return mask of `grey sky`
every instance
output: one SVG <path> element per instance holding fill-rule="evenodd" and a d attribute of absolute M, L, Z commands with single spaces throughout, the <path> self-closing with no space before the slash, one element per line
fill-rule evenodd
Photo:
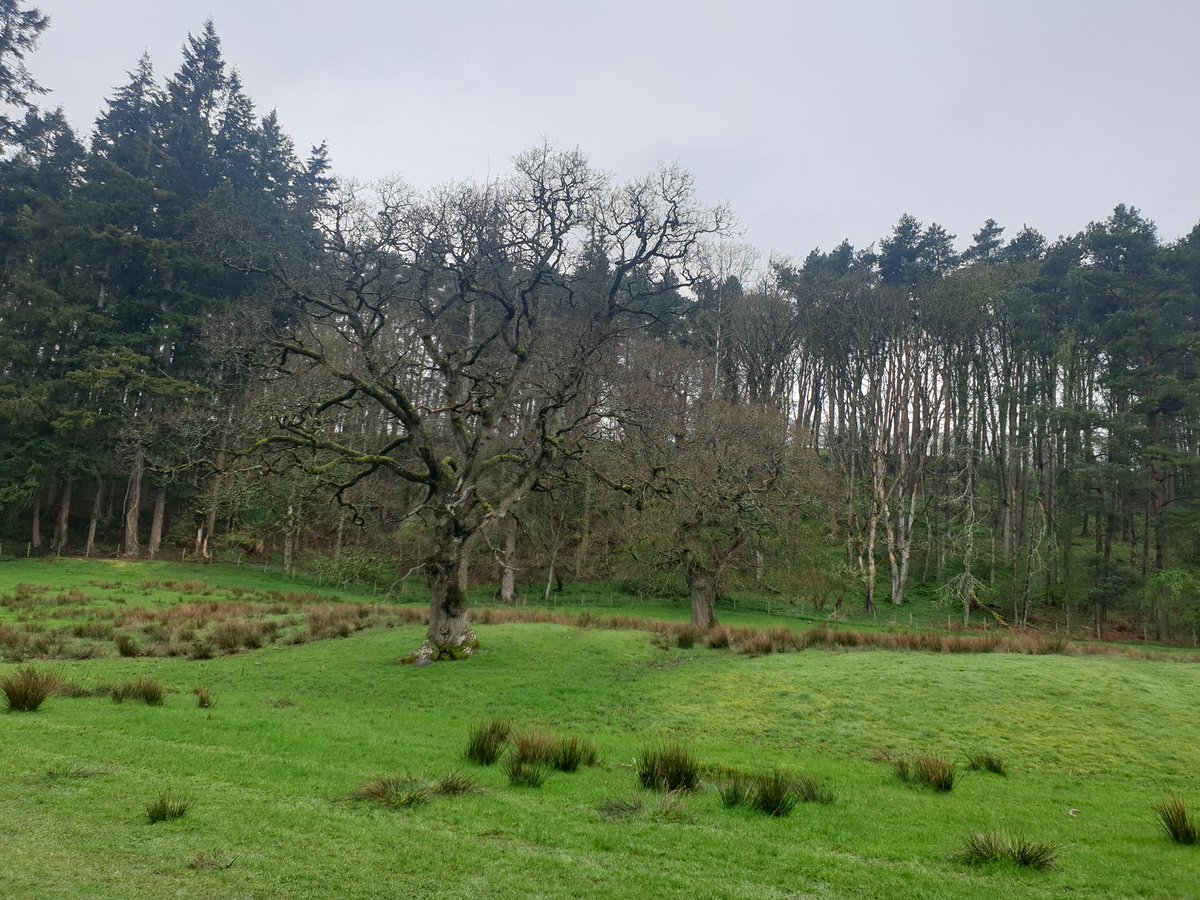
<path fill-rule="evenodd" d="M 144 49 L 149 51 L 161 80 L 176 69 L 185 37 L 213 18 L 229 65 L 236 67 L 261 112 L 274 107 L 301 149 L 327 138 L 338 175 L 369 179 L 395 173 L 416 186 L 505 171 L 509 157 L 540 141 L 584 148 L 596 165 L 622 176 L 640 175 L 660 160 L 678 161 L 693 172 L 702 200 L 730 203 L 750 244 L 795 256 L 848 239 L 861 248 L 887 232 L 903 212 L 947 226 L 962 247 L 989 215 L 1013 232 L 1026 222 L 1053 238 L 1105 217 L 1117 202 L 1131 203 L 1156 222 L 1165 241 L 1187 233 L 1200 219 L 1200 3 L 1195 0 L 950 0 L 833 2 L 622 0 L 421 0 L 33 0 L 53 21 L 29 67 L 84 132 Z"/>

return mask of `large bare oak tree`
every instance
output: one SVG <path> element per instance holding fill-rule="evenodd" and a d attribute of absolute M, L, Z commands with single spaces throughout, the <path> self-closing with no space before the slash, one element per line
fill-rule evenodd
<path fill-rule="evenodd" d="M 580 153 L 540 148 L 517 157 L 513 176 L 491 184 L 454 184 L 423 195 L 404 188 L 347 189 L 321 220 L 320 243 L 306 265 L 265 265 L 284 289 L 296 315 L 270 339 L 278 376 L 295 378 L 296 390 L 265 446 L 304 454 L 309 468 L 331 479 L 342 492 L 378 474 L 412 485 L 412 510 L 426 522 L 430 548 L 423 563 L 431 595 L 430 627 L 423 645 L 409 657 L 416 664 L 471 655 L 478 642 L 468 620 L 466 565 L 468 546 L 490 520 L 504 517 L 558 461 L 573 454 L 605 421 L 606 371 L 619 364 L 623 337 L 656 321 L 700 275 L 693 268 L 701 240 L 728 227 L 726 210 L 701 208 L 694 200 L 691 176 L 674 166 L 621 186 L 595 170 Z M 374 421 L 371 429 L 346 425 Z"/>

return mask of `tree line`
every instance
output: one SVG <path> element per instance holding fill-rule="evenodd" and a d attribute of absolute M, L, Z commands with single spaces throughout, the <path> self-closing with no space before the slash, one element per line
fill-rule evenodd
<path fill-rule="evenodd" d="M 31 552 L 274 556 L 336 577 L 427 578 L 434 614 L 417 662 L 468 655 L 475 646 L 466 604 L 471 581 L 494 580 L 510 602 L 521 582 L 616 578 L 645 589 L 687 591 L 696 625 L 713 623 L 722 592 L 738 585 L 831 603 L 900 604 L 920 584 L 970 622 L 973 610 L 1016 627 L 1086 615 L 1098 636 L 1114 614 L 1170 639 L 1194 630 L 1200 609 L 1196 341 L 1200 296 L 1200 228 L 1169 244 L 1130 206 L 1052 243 L 1028 226 L 1011 234 L 989 218 L 961 252 L 944 228 L 904 215 L 878 243 L 768 260 L 729 240 L 730 211 L 699 204 L 688 172 L 671 166 L 623 183 L 595 169 L 583 153 L 540 146 L 517 157 L 507 178 L 418 190 L 400 183 L 338 183 L 324 145 L 301 157 L 274 112 L 259 115 L 211 24 L 187 39 L 179 68 L 161 83 L 143 57 L 82 139 L 59 111 L 37 108 L 38 86 L 23 64 L 47 20 L 13 0 L 1 0 L 8 44 L 0 47 L 0 142 L 0 533 L 8 546 Z"/>

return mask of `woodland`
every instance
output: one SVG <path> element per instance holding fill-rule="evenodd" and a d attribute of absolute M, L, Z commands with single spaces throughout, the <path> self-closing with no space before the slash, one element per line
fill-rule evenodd
<path fill-rule="evenodd" d="M 504 603 L 550 600 L 567 583 L 610 583 L 630 595 L 683 600 L 696 627 L 712 626 L 733 595 L 802 604 L 820 612 L 894 616 L 917 594 L 942 606 L 958 627 L 1029 628 L 1193 644 L 1200 621 L 1200 347 L 1200 227 L 1169 243 L 1135 207 L 1125 204 L 1057 240 L 987 218 L 968 242 L 905 213 L 875 243 L 768 258 L 737 242 L 733 212 L 701 203 L 689 172 L 669 165 L 629 181 L 613 178 L 579 151 L 537 145 L 514 159 L 506 176 L 429 188 L 337 178 L 328 146 L 298 150 L 275 111 L 258 111 L 210 23 L 186 40 L 180 62 L 164 79 L 144 56 L 105 103 L 90 134 L 76 134 L 60 110 L 42 108 L 33 49 L 46 18 L 5 0 L 0 85 L 0 554 L 240 561 L 298 571 L 331 585 L 427 585 L 430 629 L 412 662 L 465 657 L 477 647 L 468 598 L 486 589 Z"/>

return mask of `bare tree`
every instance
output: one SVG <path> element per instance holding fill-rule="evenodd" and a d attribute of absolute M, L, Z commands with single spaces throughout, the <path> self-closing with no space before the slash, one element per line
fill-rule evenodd
<path fill-rule="evenodd" d="M 304 385 L 262 446 L 301 454 L 310 468 L 335 481 L 339 496 L 372 475 L 383 474 L 413 486 L 411 511 L 427 524 L 431 548 L 423 563 L 431 594 L 431 620 L 426 640 L 409 659 L 418 664 L 470 655 L 478 643 L 467 616 L 466 547 L 489 521 L 504 517 L 557 461 L 572 455 L 605 418 L 603 369 L 616 363 L 621 337 L 654 321 L 697 278 L 692 266 L 700 240 L 727 227 L 728 213 L 696 206 L 689 174 L 673 166 L 619 187 L 594 170 L 580 153 L 539 148 L 517 157 L 511 178 L 491 185 L 457 184 L 423 196 L 393 185 L 379 189 L 370 203 L 365 191 L 350 187 L 322 221 L 322 243 L 306 264 L 242 264 L 273 274 L 295 306 L 295 320 L 272 337 L 276 373 Z M 371 431 L 339 429 L 346 416 L 376 415 L 383 427 Z"/>
<path fill-rule="evenodd" d="M 783 482 L 790 463 L 785 416 L 774 403 L 730 403 L 707 396 L 707 358 L 664 342 L 647 342 L 630 356 L 621 408 L 619 440 L 609 442 L 606 479 L 634 497 L 637 514 L 626 537 L 636 555 L 646 554 L 655 568 L 677 571 L 685 578 L 691 598 L 691 623 L 704 628 L 716 623 L 715 605 L 723 579 L 744 551 L 781 523 L 790 499 Z"/>

